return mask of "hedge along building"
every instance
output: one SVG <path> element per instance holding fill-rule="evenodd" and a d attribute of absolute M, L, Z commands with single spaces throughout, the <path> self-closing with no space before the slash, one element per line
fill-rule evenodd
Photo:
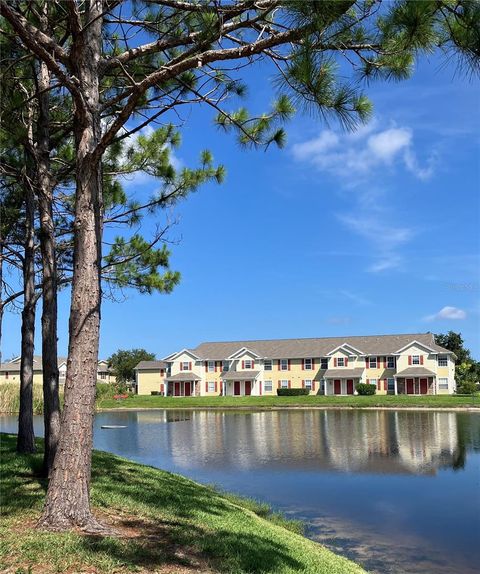
<path fill-rule="evenodd" d="M 266 340 L 203 343 L 193 349 L 184 349 L 150 365 L 139 364 L 136 369 L 138 394 L 149 394 L 154 391 L 173 396 L 225 396 L 272 395 L 282 388 L 306 388 L 310 394 L 341 395 L 354 395 L 356 383 L 374 384 L 378 394 L 452 394 L 455 389 L 455 355 L 450 351 L 437 345 L 432 334 L 421 334 Z"/>

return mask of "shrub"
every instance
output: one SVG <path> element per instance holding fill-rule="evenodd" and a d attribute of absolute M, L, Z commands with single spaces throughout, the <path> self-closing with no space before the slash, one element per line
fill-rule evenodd
<path fill-rule="evenodd" d="M 376 386 L 371 384 L 359 383 L 355 386 L 357 393 L 360 395 L 375 395 L 376 393 Z"/>
<path fill-rule="evenodd" d="M 96 386 L 96 398 L 99 399 L 103 399 L 112 398 L 115 393 L 116 395 L 116 390 L 114 386 L 112 384 L 106 383 L 97 383 Z"/>
<path fill-rule="evenodd" d="M 279 388 L 281 389 L 277 389 L 277 395 L 280 396 L 296 396 L 309 395 L 310 391 L 309 389 L 305 388 Z"/>
<path fill-rule="evenodd" d="M 478 391 L 477 385 L 474 381 L 466 380 L 459 384 L 457 387 L 456 393 L 459 394 L 473 394 Z"/>
<path fill-rule="evenodd" d="M 151 391 L 151 395 L 154 396 L 160 395 L 161 394 L 160 391 Z"/>

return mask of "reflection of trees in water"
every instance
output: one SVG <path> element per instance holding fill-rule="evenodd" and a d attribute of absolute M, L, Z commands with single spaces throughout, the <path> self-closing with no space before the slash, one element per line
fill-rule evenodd
<path fill-rule="evenodd" d="M 480 419 L 479 415 L 453 412 L 329 410 L 259 412 L 239 415 L 228 413 L 197 411 L 190 413 L 191 420 L 187 425 L 174 426 L 168 434 L 169 447 L 176 464 L 200 466 L 213 465 L 217 468 L 243 468 L 314 469 L 350 472 L 434 474 L 439 468 L 451 467 L 457 469 L 464 467 L 468 450 L 480 443 Z M 172 420 L 185 420 L 184 413 L 171 413 Z"/>
<path fill-rule="evenodd" d="M 472 450 L 476 451 L 480 450 L 480 416 L 466 413 L 457 413 L 457 424 L 458 446 L 453 458 L 451 466 L 454 470 L 462 470 L 465 466 L 467 458 L 467 451 Z"/>

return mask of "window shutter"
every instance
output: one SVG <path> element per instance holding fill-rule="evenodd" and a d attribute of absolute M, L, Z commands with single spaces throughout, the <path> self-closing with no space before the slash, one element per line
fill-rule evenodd
<path fill-rule="evenodd" d="M 184 370 L 183 369 L 183 364 L 184 363 L 180 362 L 180 371 Z"/>
<path fill-rule="evenodd" d="M 345 360 L 345 367 L 348 367 L 348 357 L 346 357 Z"/>
<path fill-rule="evenodd" d="M 424 363 L 424 356 L 422 355 L 420 355 L 420 365 L 423 365 Z"/>
<path fill-rule="evenodd" d="M 366 382 L 366 384 L 370 384 L 370 381 L 367 377 Z"/>
<path fill-rule="evenodd" d="M 305 370 L 305 359 L 302 359 L 302 370 Z"/>
<path fill-rule="evenodd" d="M 281 370 L 281 361 L 280 359 L 277 361 L 278 365 L 278 370 Z"/>
<path fill-rule="evenodd" d="M 220 395 L 223 395 L 223 383 L 224 382 L 220 381 Z"/>
<path fill-rule="evenodd" d="M 377 357 L 377 368 L 381 368 L 381 358 L 383 357 Z"/>
<path fill-rule="evenodd" d="M 387 391 L 388 391 L 388 379 L 384 379 L 384 390 Z"/>
<path fill-rule="evenodd" d="M 205 372 L 208 372 L 208 361 L 205 361 Z"/>
<path fill-rule="evenodd" d="M 288 369 L 290 372 L 291 363 L 290 359 L 288 359 Z"/>
<path fill-rule="evenodd" d="M 302 380 L 302 388 L 305 388 L 305 382 L 306 381 Z"/>
<path fill-rule="evenodd" d="M 208 392 L 208 381 L 206 381 L 205 384 L 205 392 Z"/>
<path fill-rule="evenodd" d="M 334 367 L 337 367 L 337 358 L 334 358 Z"/>
<path fill-rule="evenodd" d="M 262 395 L 262 383 L 263 382 L 259 381 L 259 393 L 261 397 Z"/>
<path fill-rule="evenodd" d="M 218 384 L 216 380 L 215 382 L 215 393 L 216 393 L 218 388 Z"/>
<path fill-rule="evenodd" d="M 217 361 L 214 361 L 214 371 L 217 372 Z"/>
<path fill-rule="evenodd" d="M 252 364 L 252 369 L 253 369 L 255 365 L 255 361 L 253 360 L 252 359 L 251 366 Z"/>
<path fill-rule="evenodd" d="M 315 382 L 316 381 L 312 380 L 312 391 L 315 391 Z"/>
<path fill-rule="evenodd" d="M 246 361 L 242 360 L 242 371 L 245 367 L 245 362 Z"/>
<path fill-rule="evenodd" d="M 290 390 L 291 386 L 291 382 L 292 381 L 288 380 L 288 387 Z"/>
<path fill-rule="evenodd" d="M 412 363 L 412 357 L 410 354 L 408 357 L 408 364 L 411 365 Z"/>
<path fill-rule="evenodd" d="M 192 362 L 189 362 L 189 369 L 191 372 L 192 368 Z"/>
<path fill-rule="evenodd" d="M 312 363 L 312 369 L 314 369 L 315 365 L 315 359 L 313 358 L 311 359 Z"/>

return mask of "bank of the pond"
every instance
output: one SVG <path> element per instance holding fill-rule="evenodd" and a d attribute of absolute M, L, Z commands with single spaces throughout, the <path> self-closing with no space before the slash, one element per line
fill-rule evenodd
<path fill-rule="evenodd" d="M 2 434 L 1 438 L 1 491 L 3 495 L 0 553 L 0 570 L 13 573 L 94 572 L 101 574 L 134 572 L 179 573 L 195 572 L 222 573 L 266 573 L 359 574 L 366 572 L 360 567 L 298 534 L 298 525 L 270 512 L 267 506 L 224 494 L 180 476 L 136 463 L 104 452 L 93 452 L 92 501 L 96 513 L 119 532 L 119 536 L 99 538 L 75 533 L 53 533 L 36 530 L 34 526 L 42 507 L 46 484 L 35 475 L 41 465 L 41 454 L 22 456 L 15 454 L 15 436 Z"/>
<path fill-rule="evenodd" d="M 254 409 L 254 410 L 288 408 L 390 408 L 401 409 L 405 408 L 462 409 L 480 409 L 480 396 L 435 396 L 425 395 L 421 396 L 391 395 L 357 396 L 284 396 L 212 397 L 178 397 L 144 396 L 134 395 L 126 399 L 120 399 L 106 398 L 97 400 L 97 410 L 126 409 L 167 409 L 171 408 L 180 409 Z"/>

